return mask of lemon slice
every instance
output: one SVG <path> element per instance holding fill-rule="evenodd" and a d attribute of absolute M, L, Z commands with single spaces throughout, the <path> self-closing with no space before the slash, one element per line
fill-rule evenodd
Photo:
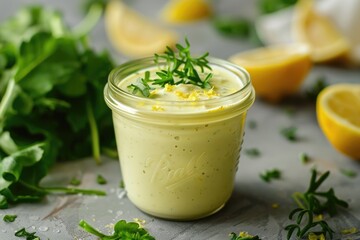
<path fill-rule="evenodd" d="M 290 95 L 298 91 L 299 87 L 311 68 L 312 63 L 308 46 L 303 44 L 284 44 L 280 45 L 273 45 L 248 51 L 238 53 L 230 57 L 229 60 L 234 63 L 245 68 L 249 73 L 257 95 L 262 98 L 271 102 L 277 102 Z"/>
<path fill-rule="evenodd" d="M 317 99 L 316 108 L 318 122 L 324 134 L 334 148 L 346 155 L 354 159 L 360 160 L 360 84 L 336 84 L 328 87 L 321 91 Z"/>
<path fill-rule="evenodd" d="M 295 8 L 294 19 L 294 24 L 293 28 L 295 41 L 303 42 L 310 45 L 312 54 L 312 58 L 314 62 L 324 62 L 340 58 L 345 56 L 349 53 L 350 46 L 348 42 L 336 28 L 334 24 L 326 17 L 317 13 L 314 9 L 313 2 L 312 0 L 300 0 Z"/>
<path fill-rule="evenodd" d="M 138 57 L 150 55 L 157 53 L 162 53 L 166 48 L 166 46 L 173 47 L 177 40 L 177 35 L 172 31 L 163 28 L 157 25 L 127 6 L 122 1 L 112 0 L 107 5 L 104 18 L 107 35 L 115 48 L 124 54 L 133 57 Z"/>
<path fill-rule="evenodd" d="M 164 20 L 170 23 L 182 23 L 189 22 L 209 17 L 212 13 L 212 9 L 210 3 L 205 0 L 171 0 L 165 6 L 162 11 L 162 16 Z"/>

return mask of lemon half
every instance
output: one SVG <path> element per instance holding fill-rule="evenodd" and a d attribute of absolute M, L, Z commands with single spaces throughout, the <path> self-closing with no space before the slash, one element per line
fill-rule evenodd
<path fill-rule="evenodd" d="M 104 18 L 106 31 L 110 41 L 115 48 L 125 55 L 132 57 L 139 57 L 151 55 L 155 53 L 163 53 L 167 46 L 172 47 L 177 43 L 177 34 L 170 30 L 161 27 L 143 16 L 123 3 L 122 1 L 112 0 L 107 5 Z"/>
<path fill-rule="evenodd" d="M 170 0 L 165 6 L 162 11 L 162 18 L 166 21 L 170 23 L 184 23 L 191 22 L 209 17 L 212 13 L 212 8 L 210 3 L 206 0 Z"/>
<path fill-rule="evenodd" d="M 350 45 L 345 37 L 338 31 L 333 23 L 325 16 L 321 15 L 314 10 L 314 4 L 312 0 L 300 0 L 295 7 L 294 15 L 293 30 L 295 41 L 307 43 L 311 48 L 313 62 L 323 62 L 332 61 L 347 56 L 350 49 Z"/>
<path fill-rule="evenodd" d="M 316 108 L 318 123 L 324 134 L 334 148 L 353 159 L 360 160 L 360 84 L 334 84 L 321 91 L 317 99 Z"/>
<path fill-rule="evenodd" d="M 312 64 L 310 56 L 310 51 L 307 45 L 301 44 L 284 44 L 282 45 L 275 45 L 259 48 L 252 50 L 238 53 L 230 57 L 229 60 L 234 63 L 245 68 L 249 73 L 257 95 L 262 98 L 271 102 L 277 102 L 281 100 L 285 97 L 293 94 L 298 91 L 299 87 L 311 68 Z"/>

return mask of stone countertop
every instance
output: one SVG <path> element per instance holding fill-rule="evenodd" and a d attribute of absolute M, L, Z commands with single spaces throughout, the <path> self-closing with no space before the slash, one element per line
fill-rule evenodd
<path fill-rule="evenodd" d="M 304 83 L 298 96 L 277 105 L 269 104 L 258 98 L 248 113 L 248 120 L 257 121 L 257 127 L 251 130 L 247 125 L 243 149 L 256 148 L 262 153 L 259 157 L 251 157 L 242 152 L 233 195 L 224 208 L 212 216 L 195 221 L 183 222 L 171 221 L 155 218 L 145 214 L 136 208 L 129 200 L 124 189 L 118 188 L 121 177 L 118 160 L 103 158 L 104 163 L 98 167 L 91 158 L 56 165 L 45 181 L 46 183 L 67 184 L 74 175 L 82 178 L 82 188 L 95 188 L 105 190 L 108 195 L 104 197 L 74 195 L 70 196 L 48 196 L 43 202 L 34 204 L 21 204 L 0 212 L 0 219 L 6 214 L 18 214 L 15 222 L 10 224 L 0 221 L 0 239 L 17 239 L 13 233 L 23 227 L 35 232 L 43 239 L 59 240 L 76 239 L 96 239 L 95 237 L 81 230 L 77 225 L 82 218 L 105 233 L 111 232 L 111 225 L 122 219 L 129 221 L 136 219 L 145 220 L 144 227 L 158 240 L 183 240 L 187 239 L 210 240 L 229 240 L 228 234 L 232 232 L 246 231 L 263 239 L 286 239 L 285 225 L 289 224 L 288 215 L 296 206 L 290 195 L 296 191 L 305 192 L 311 175 L 310 169 L 314 167 L 321 171 L 331 170 L 331 174 L 323 187 L 327 189 L 332 186 L 340 198 L 347 200 L 350 204 L 349 209 L 341 210 L 337 216 L 328 221 L 336 232 L 334 239 L 360 239 L 360 232 L 347 236 L 339 234 L 341 230 L 356 227 L 360 230 L 360 164 L 342 155 L 332 148 L 318 126 L 315 111 L 315 103 L 303 97 L 303 92 L 320 77 L 325 77 L 328 83 L 345 82 L 359 82 L 360 70 L 346 69 L 315 65 Z M 189 38 L 193 48 L 200 52 L 208 51 L 215 57 L 226 58 L 236 52 L 255 47 L 252 43 L 241 39 L 224 37 L 218 34 L 208 22 L 204 21 L 188 25 L 174 27 L 180 34 Z M 72 1 L 39 0 L 34 1 L 63 11 L 65 18 L 70 24 L 74 24 L 81 19 L 79 4 Z M 223 1 L 219 9 L 224 12 L 230 11 L 239 15 L 254 16 L 256 9 L 251 0 Z M 102 21 L 96 27 L 91 36 L 93 45 L 98 49 L 108 49 L 119 63 L 127 59 L 115 51 L 107 40 Z M 149 17 L 156 18 L 159 10 L 165 1 L 158 0 L 154 1 L 133 0 L 134 7 Z M 20 7 L 31 2 L 24 0 L 0 1 L 0 21 L 12 14 Z M 283 174 L 282 179 L 268 183 L 261 180 L 258 174 L 277 167 Z M 279 129 L 291 126 L 297 127 L 300 141 L 290 142 L 281 136 Z M 350 178 L 341 173 L 340 169 L 352 169 L 358 173 L 358 177 Z M 304 152 L 308 153 L 312 160 L 307 165 L 300 162 L 299 155 Z M 108 184 L 100 186 L 96 182 L 97 173 L 107 177 Z M 294 113 L 288 114 L 289 108 Z M 274 208 L 275 203 L 278 207 Z"/>

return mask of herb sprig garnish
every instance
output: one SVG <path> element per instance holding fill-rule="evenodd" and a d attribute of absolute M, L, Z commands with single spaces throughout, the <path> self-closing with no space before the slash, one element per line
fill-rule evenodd
<path fill-rule="evenodd" d="M 153 79 L 150 78 L 150 72 L 146 70 L 144 78 L 140 78 L 137 82 L 128 86 L 128 88 L 134 94 L 140 93 L 142 95 L 146 97 L 150 97 L 150 91 L 154 89 L 150 85 L 158 85 L 162 87 L 166 85 L 190 84 L 195 85 L 204 89 L 209 89 L 212 87 L 209 81 L 212 77 L 212 73 L 208 73 L 203 80 L 199 73 L 204 73 L 206 69 L 212 70 L 207 59 L 209 54 L 208 52 L 197 58 L 191 56 L 190 48 L 190 44 L 187 38 L 185 38 L 186 47 L 176 43 L 177 53 L 168 46 L 164 54 L 154 54 L 154 62 L 160 66 L 162 62 L 166 62 L 166 68 L 156 72 L 156 77 Z"/>
<path fill-rule="evenodd" d="M 342 207 L 347 208 L 349 203 L 336 197 L 334 190 L 331 188 L 325 192 L 321 192 L 317 190 L 320 186 L 327 178 L 330 174 L 329 170 L 323 174 L 317 179 L 317 171 L 313 168 L 311 178 L 308 190 L 304 193 L 297 192 L 292 196 L 299 207 L 293 210 L 289 215 L 289 219 L 292 220 L 297 214 L 296 222 L 285 227 L 288 232 L 287 239 L 290 239 L 294 232 L 297 237 L 301 238 L 305 236 L 310 230 L 316 227 L 320 227 L 322 229 L 321 233 L 325 235 L 328 234 L 332 238 L 333 231 L 326 221 L 322 220 L 318 221 L 313 220 L 316 214 L 327 213 L 332 217 L 337 213 L 338 207 Z M 303 227 L 305 215 L 308 222 Z"/>

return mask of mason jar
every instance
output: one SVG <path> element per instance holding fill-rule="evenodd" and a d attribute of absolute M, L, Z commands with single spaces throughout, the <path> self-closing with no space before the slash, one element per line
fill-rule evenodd
<path fill-rule="evenodd" d="M 221 59 L 209 58 L 209 64 L 218 77 L 228 80 L 239 87 L 229 94 L 212 96 L 206 99 L 189 98 L 165 99 L 135 95 L 126 89 L 128 79 L 134 79 L 143 76 L 146 70 L 152 72 L 167 65 L 166 61 L 155 64 L 153 58 L 145 58 L 130 61 L 119 66 L 111 72 L 104 90 L 105 101 L 112 110 L 113 121 L 120 164 L 122 178 L 124 182 L 128 197 L 134 205 L 144 212 L 157 217 L 176 220 L 191 220 L 208 216 L 220 210 L 225 204 L 233 192 L 235 177 L 239 161 L 241 145 L 243 141 L 245 122 L 247 111 L 254 102 L 255 95 L 248 73 L 243 68 Z"/>

